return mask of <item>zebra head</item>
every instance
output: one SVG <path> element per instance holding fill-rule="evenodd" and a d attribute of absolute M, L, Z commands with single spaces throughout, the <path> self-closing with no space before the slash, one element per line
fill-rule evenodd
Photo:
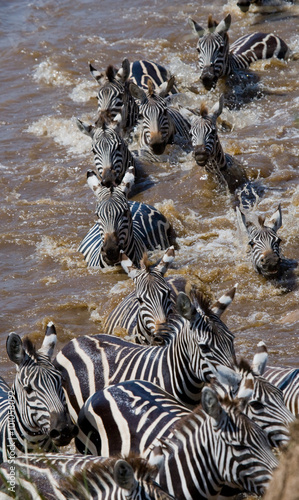
<path fill-rule="evenodd" d="M 208 26 L 207 30 L 201 27 L 198 23 L 191 19 L 189 19 L 189 23 L 195 33 L 198 37 L 197 49 L 198 53 L 198 63 L 200 70 L 200 78 L 206 90 L 211 90 L 211 88 L 215 87 L 219 78 L 227 74 L 229 66 L 229 40 L 227 32 L 231 23 L 231 17 L 229 13 L 219 24 L 209 16 L 208 21 Z"/>
<path fill-rule="evenodd" d="M 132 277 L 135 287 L 135 294 L 138 302 L 137 325 L 136 330 L 151 344 L 159 332 L 165 325 L 169 316 L 173 311 L 174 307 L 174 302 L 171 296 L 171 291 L 169 286 L 164 277 L 164 275 L 173 261 L 175 256 L 173 245 L 167 250 L 159 263 L 155 266 L 151 266 L 146 257 L 141 260 L 141 269 L 137 269 L 129 258 L 123 252 L 121 258 L 121 265 L 131 279 Z"/>
<path fill-rule="evenodd" d="M 225 392 L 231 399 L 237 402 L 242 412 L 255 422 L 266 432 L 271 446 L 280 447 L 287 444 L 290 437 L 289 424 L 294 421 L 294 416 L 287 408 L 284 401 L 283 392 L 268 381 L 262 376 L 265 370 L 268 356 L 265 344 L 261 341 L 258 345 L 258 350 L 253 359 L 252 367 L 242 359 L 234 371 L 227 367 L 218 365 L 215 370 L 215 375 L 218 382 L 225 387 Z M 219 387 L 216 389 L 219 394 Z"/>
<path fill-rule="evenodd" d="M 196 163 L 201 167 L 207 167 L 210 162 L 219 160 L 219 158 L 224 156 L 223 150 L 218 137 L 216 121 L 222 112 L 224 100 L 224 96 L 222 95 L 219 100 L 219 102 L 214 105 L 209 115 L 207 107 L 203 104 L 201 106 L 199 115 L 192 115 L 191 120 L 191 127 L 190 129 L 191 141 L 194 148 L 194 155 Z"/>
<path fill-rule="evenodd" d="M 244 13 L 248 11 L 251 4 L 254 3 L 252 0 L 238 0 L 237 3 L 237 5 L 240 9 Z M 256 1 L 255 3 L 257 3 Z"/>
<path fill-rule="evenodd" d="M 129 89 L 133 97 L 139 101 L 139 114 L 141 121 L 141 146 L 150 149 L 154 154 L 159 155 L 165 151 L 166 145 L 172 141 L 175 131 L 174 123 L 173 122 L 168 111 L 168 106 L 165 97 L 170 91 L 174 84 L 174 77 L 171 77 L 166 84 L 161 86 L 160 91 L 154 89 L 154 85 L 151 79 L 147 80 L 148 88 L 147 92 L 133 83 L 129 84 Z"/>
<path fill-rule="evenodd" d="M 254 223 L 245 213 L 243 213 L 237 206 L 237 217 L 239 226 L 246 229 L 249 239 L 248 245 L 249 243 L 253 265 L 255 270 L 266 278 L 275 278 L 279 275 L 281 262 L 280 249 L 279 247 L 281 240 L 276 233 L 283 223 L 280 203 L 277 209 L 268 220 L 265 225 L 265 218 L 260 215 Z"/>
<path fill-rule="evenodd" d="M 127 145 L 114 128 L 110 125 L 108 125 L 102 115 L 95 124 L 95 126 L 87 124 L 78 119 L 76 122 L 80 131 L 92 138 L 92 151 L 94 155 L 94 159 L 99 176 L 103 185 L 107 187 L 119 185 L 128 167 L 134 163 L 133 157 L 129 151 Z"/>
<path fill-rule="evenodd" d="M 190 364 L 194 373 L 202 380 L 208 382 L 213 375 L 213 370 L 211 366 L 224 365 L 234 370 L 236 363 L 236 359 L 234 347 L 234 336 L 220 318 L 221 315 L 228 305 L 233 301 L 236 286 L 235 288 L 231 290 L 218 300 L 215 305 L 210 306 L 208 300 L 199 292 L 193 292 L 192 301 L 184 292 L 180 292 L 177 297 L 176 305 L 176 309 L 178 313 L 189 322 L 190 335 L 188 339 L 187 349 L 189 353 Z"/>
<path fill-rule="evenodd" d="M 54 325 L 51 321 L 47 326 L 44 339 L 40 349 L 36 351 L 30 340 L 26 339 L 22 342 L 21 338 L 13 332 L 8 336 L 6 345 L 8 357 L 17 365 L 17 373 L 12 388 L 15 401 L 16 420 L 19 419 L 18 425 L 21 440 L 25 439 L 31 444 L 42 444 L 48 447 L 53 443 L 58 446 L 66 446 L 77 433 L 77 426 L 72 424 L 67 408 L 62 385 L 61 374 L 55 368 L 51 361 L 57 339 Z"/>
<path fill-rule="evenodd" d="M 209 457 L 213 456 L 216 462 L 215 466 L 224 484 L 228 484 L 239 488 L 248 493 L 254 493 L 262 496 L 274 470 L 277 466 L 278 462 L 272 451 L 266 434 L 257 424 L 252 421 L 237 408 L 235 404 L 226 398 L 220 403 L 215 392 L 209 387 L 204 387 L 201 400 L 202 407 L 208 416 L 206 427 L 206 433 L 210 436 Z"/>
<path fill-rule="evenodd" d="M 135 174 L 134 168 L 130 167 L 119 186 L 115 188 L 109 188 L 102 186 L 98 178 L 94 172 L 90 170 L 87 173 L 87 181 L 89 186 L 96 196 L 98 202 L 96 211 L 98 218 L 97 223 L 102 242 L 101 251 L 101 256 L 107 265 L 114 265 L 120 262 L 120 251 L 122 250 L 131 256 L 132 250 L 131 246 L 133 231 L 132 214 L 127 200 L 127 196 L 134 182 Z"/>

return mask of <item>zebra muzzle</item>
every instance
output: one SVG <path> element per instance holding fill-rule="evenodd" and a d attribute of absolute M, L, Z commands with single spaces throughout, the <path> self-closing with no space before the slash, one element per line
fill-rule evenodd
<path fill-rule="evenodd" d="M 200 79 L 204 86 L 206 90 L 211 90 L 214 86 L 215 88 L 218 79 L 214 72 L 213 68 L 209 66 L 210 67 L 205 67 L 202 72 L 201 75 Z"/>
<path fill-rule="evenodd" d="M 208 153 L 203 145 L 199 145 L 201 146 L 195 146 L 194 150 L 194 154 L 195 160 L 198 165 L 202 167 L 205 167 L 206 164 L 209 156 Z"/>
<path fill-rule="evenodd" d="M 50 430 L 49 435 L 52 440 L 56 446 L 64 446 L 70 443 L 71 440 L 77 435 L 79 430 L 77 425 L 73 424 L 68 414 L 52 413 L 51 415 Z"/>

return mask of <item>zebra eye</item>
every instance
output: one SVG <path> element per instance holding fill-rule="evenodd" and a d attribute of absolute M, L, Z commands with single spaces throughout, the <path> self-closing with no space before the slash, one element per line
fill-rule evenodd
<path fill-rule="evenodd" d="M 200 48 L 198 46 L 196 49 L 199 54 L 200 52 Z"/>
<path fill-rule="evenodd" d="M 264 407 L 263 403 L 262 403 L 258 401 L 252 401 L 251 403 L 250 401 L 250 405 L 254 410 L 259 411 L 257 410 L 262 410 Z"/>
<path fill-rule="evenodd" d="M 253 242 L 255 241 L 251 240 L 248 242 L 248 246 L 249 244 L 252 248 L 253 247 L 255 243 Z"/>
<path fill-rule="evenodd" d="M 24 386 L 24 389 L 25 391 L 28 395 L 32 393 L 33 391 L 33 387 L 32 389 L 31 385 L 26 385 L 28 386 Z"/>
<path fill-rule="evenodd" d="M 199 346 L 200 350 L 204 353 L 206 353 L 210 352 L 210 349 L 208 345 L 206 344 L 199 344 Z"/>
<path fill-rule="evenodd" d="M 137 301 L 141 304 L 143 303 L 143 300 L 139 297 L 137 297 Z"/>

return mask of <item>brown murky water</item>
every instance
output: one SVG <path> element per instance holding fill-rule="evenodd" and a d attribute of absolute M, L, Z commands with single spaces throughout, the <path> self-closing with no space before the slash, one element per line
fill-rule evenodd
<path fill-rule="evenodd" d="M 294 51 L 299 51 L 298 5 L 277 14 L 262 16 L 254 13 L 242 14 L 231 0 L 226 4 L 218 0 L 209 4 L 203 0 L 191 2 L 159 0 L 148 3 L 140 0 L 97 2 L 93 0 L 36 0 L 31 2 L 18 0 L 1 0 L 0 50 L 2 82 L 0 100 L 1 148 L 1 240 L 1 319 L 0 323 L 1 375 L 11 382 L 14 369 L 6 357 L 5 342 L 9 331 L 31 335 L 40 343 L 47 321 L 53 320 L 57 328 L 60 347 L 73 336 L 101 332 L 103 319 L 132 287 L 126 275 L 119 270 L 106 273 L 87 269 L 82 256 L 76 251 L 80 242 L 94 222 L 95 199 L 86 184 L 86 170 L 93 166 L 89 139 L 76 129 L 75 116 L 91 122 L 95 119 L 97 86 L 88 72 L 88 61 L 103 70 L 110 62 L 118 66 L 126 55 L 130 60 L 148 58 L 164 65 L 176 76 L 180 91 L 186 92 L 189 105 L 198 106 L 203 98 L 210 106 L 220 98 L 221 86 L 207 95 L 198 79 L 196 41 L 187 22 L 189 15 L 205 26 L 210 12 L 220 21 L 229 11 L 232 15 L 231 40 L 253 31 L 276 31 Z M 177 232 L 179 248 L 171 274 L 183 274 L 197 282 L 212 298 L 239 283 L 234 302 L 225 314 L 225 320 L 236 336 L 237 353 L 251 359 L 257 343 L 262 339 L 267 343 L 271 364 L 299 366 L 298 312 L 298 284 L 284 283 L 279 287 L 255 273 L 246 253 L 247 246 L 238 233 L 235 216 L 229 196 L 218 192 L 215 185 L 195 164 L 191 156 L 176 146 L 170 146 L 163 162 L 146 166 L 154 185 L 134 199 L 156 205 L 168 217 Z M 281 202 L 284 226 L 279 231 L 284 256 L 298 260 L 298 213 L 299 209 L 298 158 L 299 119 L 298 61 L 271 61 L 255 63 L 253 68 L 260 76 L 265 96 L 236 111 L 224 110 L 222 117 L 231 125 L 232 131 L 220 133 L 225 151 L 232 154 L 245 165 L 251 178 L 260 178 L 267 191 L 260 204 L 261 213 L 271 214 Z"/>

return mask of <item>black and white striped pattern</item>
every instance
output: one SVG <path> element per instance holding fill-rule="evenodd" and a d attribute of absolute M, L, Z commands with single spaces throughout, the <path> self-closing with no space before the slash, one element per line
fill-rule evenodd
<path fill-rule="evenodd" d="M 130 166 L 135 166 L 134 159 L 126 143 L 119 135 L 115 129 L 107 124 L 105 120 L 99 119 L 94 126 L 85 123 L 78 119 L 77 120 L 77 126 L 82 132 L 92 138 L 92 150 L 97 171 L 103 185 L 107 187 L 119 185 Z"/>
<path fill-rule="evenodd" d="M 164 492 L 155 481 L 157 474 L 157 467 L 148 463 L 145 459 L 132 455 L 125 459 L 84 456 L 80 455 L 48 454 L 46 455 L 30 455 L 17 458 L 14 462 L 14 477 L 16 485 L 11 495 L 6 485 L 0 482 L 0 495 L 2 499 L 13 498 L 39 500 L 51 499 L 60 500 L 169 500 L 174 498 Z M 0 478 L 2 475 L 4 481 L 10 481 L 10 464 L 4 464 L 0 469 Z"/>
<path fill-rule="evenodd" d="M 72 423 L 67 409 L 61 381 L 61 375 L 53 366 L 51 359 L 57 338 L 53 323 L 48 323 L 43 343 L 37 352 L 29 340 L 22 341 L 18 335 L 11 333 L 7 339 L 7 351 L 9 358 L 17 365 L 17 372 L 11 388 L 1 379 L 0 396 L 0 413 L 1 417 L 0 424 L 0 461 L 6 461 L 23 451 L 32 451 L 37 445 L 46 451 L 53 449 L 57 446 L 63 446 L 69 443 L 78 430 Z"/>
<path fill-rule="evenodd" d="M 277 387 L 282 391 L 284 399 L 285 404 L 295 417 L 299 417 L 299 369 L 292 368 L 288 367 L 281 367 L 267 366 L 263 375 L 269 382 Z"/>
<path fill-rule="evenodd" d="M 214 391 L 207 387 L 202 390 L 201 406 L 191 411 L 180 405 L 168 394 L 154 384 L 135 380 L 108 387 L 92 396 L 80 412 L 78 422 L 85 435 L 89 433 L 90 441 L 86 448 L 95 453 L 124 453 L 128 450 L 135 451 L 155 462 L 162 461 L 159 476 L 161 486 L 178 499 L 215 499 L 224 486 L 229 486 L 250 493 L 262 494 L 277 464 L 266 435 L 262 429 L 243 414 L 235 404 L 226 399 L 220 404 Z"/>
<path fill-rule="evenodd" d="M 275 57 L 282 59 L 287 57 L 289 50 L 285 42 L 273 33 L 268 34 L 259 32 L 243 36 L 238 39 L 230 46 L 227 32 L 231 23 L 231 17 L 229 13 L 219 24 L 210 15 L 208 19 L 208 27 L 206 30 L 193 20 L 189 19 L 190 25 L 199 38 L 197 46 L 198 56 L 198 63 L 200 71 L 200 78 L 205 88 L 209 90 L 216 85 L 219 78 L 229 75 L 240 69 L 245 69 L 253 62 L 260 59 L 264 59 Z"/>
<path fill-rule="evenodd" d="M 79 246 L 79 250 L 83 255 L 89 267 L 97 267 L 106 268 L 120 263 L 120 252 L 123 251 L 131 259 L 134 264 L 138 266 L 145 250 L 166 249 L 169 245 L 168 236 L 169 224 L 163 215 L 155 208 L 147 204 L 135 202 L 128 202 L 127 197 L 134 182 L 134 168 L 130 167 L 119 186 L 108 188 L 102 186 L 95 173 L 89 170 L 87 174 L 88 184 L 96 196 L 98 201 L 96 211 L 98 218 L 97 222 L 89 231 Z"/>
<path fill-rule="evenodd" d="M 279 276 L 281 266 L 280 243 L 281 241 L 277 234 L 278 229 L 282 226 L 282 216 L 280 204 L 276 211 L 265 222 L 265 218 L 261 216 L 257 217 L 254 213 L 243 213 L 237 206 L 237 217 L 240 228 L 246 231 L 249 239 L 248 245 L 249 244 L 252 262 L 255 270 L 267 278 L 275 278 Z"/>
<path fill-rule="evenodd" d="M 181 291 L 177 299 L 176 308 L 177 312 L 170 321 L 170 317 L 166 330 L 158 332 L 165 345 L 157 346 L 140 346 L 111 335 L 102 335 L 84 336 L 71 340 L 58 354 L 55 361 L 55 365 L 61 372 L 70 412 L 75 422 L 81 407 L 90 395 L 106 386 L 128 379 L 139 379 L 151 381 L 156 383 L 183 403 L 189 406 L 195 406 L 200 401 L 200 392 L 204 382 L 209 380 L 212 374 L 211 366 L 224 365 L 233 369 L 235 365 L 234 336 L 216 314 L 211 311 L 206 300 L 203 296 L 197 296 L 197 303 L 194 297 L 193 302 Z"/>

